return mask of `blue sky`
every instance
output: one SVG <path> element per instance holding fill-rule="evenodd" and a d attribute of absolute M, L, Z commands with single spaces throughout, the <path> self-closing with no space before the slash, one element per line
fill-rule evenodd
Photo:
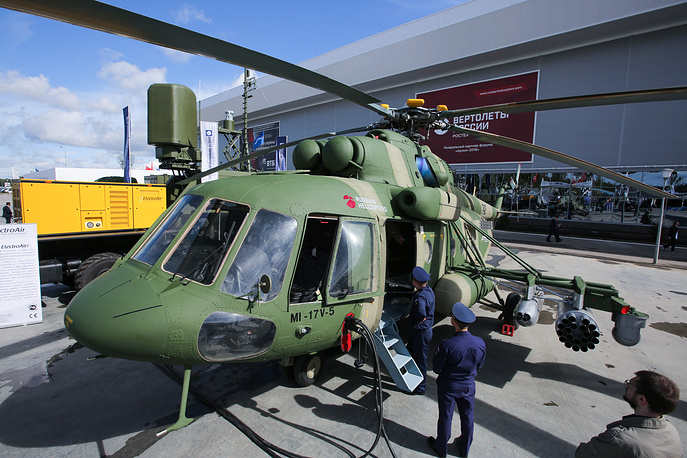
<path fill-rule="evenodd" d="M 56 167 L 89 167 L 118 168 L 123 146 L 123 107 L 129 106 L 132 119 L 131 143 L 135 169 L 142 169 L 154 159 L 154 149 L 146 144 L 146 92 L 149 85 L 158 82 L 178 83 L 191 87 L 201 99 L 227 90 L 241 73 L 242 69 L 209 59 L 176 52 L 128 39 L 0 8 L 0 28 L 3 32 L 0 47 L 0 178 L 12 177 L 12 166 L 20 173 Z M 298 63 L 337 48 L 461 3 L 466 0 L 429 0 L 422 2 L 407 0 L 348 0 L 344 2 L 301 1 L 261 1 L 241 2 L 218 0 L 189 2 L 173 0 L 109 0 L 110 4 L 235 43 L 293 63 Z"/>

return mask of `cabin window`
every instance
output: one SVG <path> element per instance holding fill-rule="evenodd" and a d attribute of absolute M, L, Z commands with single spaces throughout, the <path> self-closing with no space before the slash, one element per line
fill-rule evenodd
<path fill-rule="evenodd" d="M 213 282 L 244 220 L 249 212 L 249 206 L 216 199 L 212 199 L 207 204 L 202 214 L 196 221 L 164 264 L 163 269 L 187 279 L 203 284 L 209 284 Z"/>
<path fill-rule="evenodd" d="M 307 220 L 304 238 L 295 272 L 290 294 L 290 303 L 304 303 L 317 301 L 322 299 L 321 294 L 323 290 L 332 256 L 333 247 L 338 227 L 338 220 L 334 218 L 311 217 Z"/>
<path fill-rule="evenodd" d="M 282 288 L 286 270 L 291 254 L 297 230 L 297 223 L 295 219 L 289 216 L 263 209 L 258 211 L 234 260 L 221 286 L 221 291 L 237 297 L 252 297 L 257 294 L 259 281 L 263 275 L 269 275 L 271 282 L 271 290 L 266 294 L 260 297 L 260 301 L 269 301 L 276 297 Z"/>
<path fill-rule="evenodd" d="M 344 221 L 341 228 L 341 233 L 331 278 L 330 297 L 346 298 L 347 295 L 372 291 L 374 280 L 374 273 L 373 266 L 375 248 L 374 241 L 374 228 L 372 223 L 360 221 Z"/>
<path fill-rule="evenodd" d="M 177 201 L 164 222 L 159 225 L 145 243 L 139 248 L 137 252 L 132 258 L 150 265 L 154 265 L 165 251 L 203 201 L 203 196 L 188 194 L 182 197 Z"/>

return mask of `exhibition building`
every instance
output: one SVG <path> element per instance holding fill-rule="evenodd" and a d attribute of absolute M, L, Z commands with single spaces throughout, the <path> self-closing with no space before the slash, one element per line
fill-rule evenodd
<path fill-rule="evenodd" d="M 687 86 L 687 2 L 660 0 L 645 2 L 612 1 L 472 0 L 305 61 L 298 64 L 377 97 L 394 108 L 404 106 L 408 98 L 422 98 L 428 108 L 442 104 L 452 109 L 593 94 Z M 613 170 L 654 186 L 665 187 L 677 197 L 667 202 L 668 214 L 682 210 L 687 192 L 687 128 L 687 99 L 508 114 L 496 111 L 457 117 L 449 123 L 530 142 Z M 464 134 L 435 131 L 423 142 L 450 165 L 457 185 L 486 199 L 495 194 L 499 185 L 513 181 L 506 204 L 542 217 L 557 213 L 566 218 L 601 221 L 647 223 L 656 216 L 659 203 L 638 192 L 589 173 L 543 157 L 472 139 Z M 272 146 L 280 139 L 290 141 L 371 124 L 379 120 L 379 115 L 335 96 L 269 75 L 260 75 L 247 101 L 249 147 Z M 199 101 L 202 121 L 220 121 L 232 115 L 237 129 L 243 129 L 244 86 Z M 274 170 L 276 160 L 263 158 L 252 165 L 259 170 Z M 290 149 L 286 151 L 287 169 L 294 169 Z"/>

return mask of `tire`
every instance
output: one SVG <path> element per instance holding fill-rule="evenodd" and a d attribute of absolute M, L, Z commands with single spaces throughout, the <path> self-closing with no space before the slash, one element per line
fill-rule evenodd
<path fill-rule="evenodd" d="M 77 291 L 78 291 L 85 287 L 90 282 L 110 269 L 117 260 L 121 258 L 121 255 L 115 253 L 108 252 L 96 254 L 90 257 L 80 264 L 74 277 L 74 285 Z"/>
<path fill-rule="evenodd" d="M 294 366 L 294 379 L 299 385 L 305 387 L 313 384 L 322 372 L 323 362 L 323 357 L 318 353 L 313 355 L 302 355 L 296 358 Z"/>

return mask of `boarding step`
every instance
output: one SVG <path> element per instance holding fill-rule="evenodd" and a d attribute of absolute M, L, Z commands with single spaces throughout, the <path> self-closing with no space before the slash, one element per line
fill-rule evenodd
<path fill-rule="evenodd" d="M 423 378 L 415 362 L 410 355 L 404 343 L 400 337 L 395 320 L 391 319 L 383 319 L 374 334 L 375 338 L 375 343 L 379 357 L 391 376 L 397 386 L 404 391 L 411 392 L 422 382 Z"/>

